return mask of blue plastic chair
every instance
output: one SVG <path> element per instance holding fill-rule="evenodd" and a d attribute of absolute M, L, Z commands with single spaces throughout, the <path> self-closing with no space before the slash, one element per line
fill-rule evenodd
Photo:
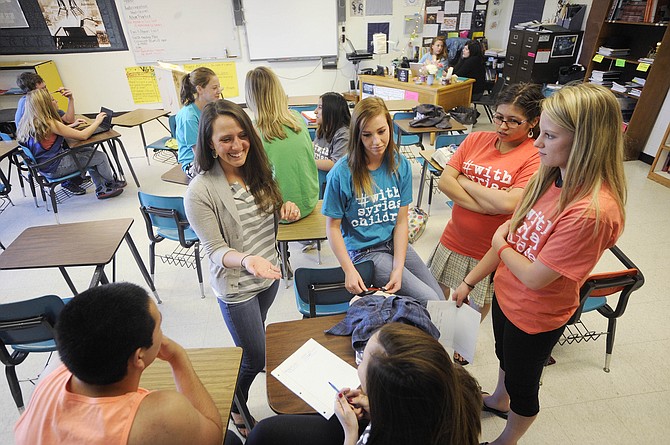
<path fill-rule="evenodd" d="M 15 367 L 23 362 L 31 352 L 51 352 L 56 351 L 54 328 L 57 318 L 68 299 L 64 300 L 55 295 L 48 295 L 24 301 L 14 302 L 0 305 L 0 360 L 5 366 L 5 372 L 12 396 L 19 411 L 23 412 L 24 404 L 21 389 L 16 373 Z M 11 354 L 7 346 L 12 348 Z"/>
<path fill-rule="evenodd" d="M 200 257 L 199 239 L 188 222 L 184 208 L 183 197 L 167 197 L 154 195 L 139 191 L 138 196 L 141 205 L 140 209 L 145 222 L 148 236 L 150 240 L 150 271 L 151 277 L 155 284 L 155 244 L 166 239 L 176 241 L 185 249 L 194 248 L 194 261 L 201 294 L 201 298 L 205 298 Z M 188 266 L 193 263 L 186 260 L 173 259 L 173 263 Z"/>
<path fill-rule="evenodd" d="M 403 134 L 401 129 L 396 125 L 394 123 L 393 130 L 394 143 L 398 141 L 398 132 L 401 132 L 400 143 L 398 147 L 401 153 L 408 159 L 416 159 L 415 155 L 409 147 L 414 145 L 419 146 L 420 150 L 425 150 L 421 140 L 421 135 L 415 135 Z M 416 115 L 411 112 L 396 112 L 393 116 L 393 120 L 406 119 L 413 119 Z"/>
<path fill-rule="evenodd" d="M 437 149 L 451 145 L 459 146 L 467 136 L 467 134 L 439 134 L 436 139 L 435 144 L 435 149 Z M 429 214 L 432 201 L 435 178 L 439 178 L 443 170 L 438 170 L 429 163 L 427 167 L 430 174 L 429 183 L 428 210 Z M 418 161 L 422 167 L 425 161 L 422 157 L 418 157 Z"/>
<path fill-rule="evenodd" d="M 354 295 L 348 292 L 344 286 L 345 274 L 341 267 L 332 268 L 299 268 L 295 270 L 294 279 L 294 289 L 298 311 L 306 318 L 344 313 L 348 310 L 349 302 Z M 369 285 L 373 282 L 374 270 L 374 263 L 369 260 L 355 265 L 364 282 Z"/>
<path fill-rule="evenodd" d="M 171 153 L 175 157 L 175 161 L 179 160 L 178 159 L 178 149 L 169 147 L 165 145 L 168 140 L 175 138 L 176 132 L 176 115 L 170 115 L 168 119 L 169 127 L 170 131 L 170 135 L 159 139 L 147 145 L 145 149 L 152 149 L 154 153 L 162 151 Z"/>

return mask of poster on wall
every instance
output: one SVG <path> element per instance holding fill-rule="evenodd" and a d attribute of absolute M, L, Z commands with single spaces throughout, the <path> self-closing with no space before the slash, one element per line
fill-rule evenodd
<path fill-rule="evenodd" d="M 22 9 L 17 0 L 5 0 L 0 2 L 0 28 L 27 28 L 28 24 L 26 20 Z"/>
<path fill-rule="evenodd" d="M 75 0 L 38 0 L 40 8 L 47 26 L 56 43 L 56 49 L 87 48 L 110 47 L 110 42 L 96 0 Z"/>

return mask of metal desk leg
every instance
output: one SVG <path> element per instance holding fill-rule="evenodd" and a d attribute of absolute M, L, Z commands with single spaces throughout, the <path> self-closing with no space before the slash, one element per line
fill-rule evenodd
<path fill-rule="evenodd" d="M 111 139 L 96 144 L 96 146 L 100 146 L 103 152 L 109 157 L 105 148 L 105 143 L 106 141 L 107 145 L 114 161 L 113 165 L 110 161 L 110 166 L 113 172 L 118 180 L 125 180 L 125 174 L 122 167 L 118 157 L 118 153 L 115 145 L 113 144 Z M 114 164 L 117 166 L 115 170 Z"/>
<path fill-rule="evenodd" d="M 113 145 L 116 146 L 116 142 L 118 142 L 121 148 L 121 152 L 122 152 L 129 168 L 132 175 L 135 183 L 138 188 L 140 188 L 140 184 L 136 174 L 128 156 L 127 152 L 123 143 L 120 138 L 113 138 L 112 141 Z"/>
<path fill-rule="evenodd" d="M 281 241 L 277 243 L 279 246 L 280 260 L 281 262 L 280 267 L 282 276 L 285 282 L 286 288 L 290 287 L 288 283 L 290 278 L 288 275 L 288 242 Z"/>
<path fill-rule="evenodd" d="M 417 199 L 417 203 L 416 206 L 420 208 L 423 194 L 423 191 L 425 183 L 425 178 L 427 170 L 428 161 L 424 159 L 424 160 L 421 172 L 420 182 Z"/>
<path fill-rule="evenodd" d="M 246 427 L 247 433 L 251 432 L 252 428 L 255 426 L 255 422 L 248 409 L 246 401 L 240 391 L 238 386 L 235 391 L 234 399 L 234 403 L 243 419 L 243 421 Z"/>
<path fill-rule="evenodd" d="M 158 304 L 161 304 L 162 302 L 151 278 L 144 264 L 131 236 L 129 232 L 127 232 L 124 237 L 133 256 L 146 282 L 149 286 L 153 293 L 156 299 Z"/>
<path fill-rule="evenodd" d="M 59 265 L 59 269 L 69 287 L 73 294 L 74 295 L 78 295 L 78 292 L 75 287 L 65 268 Z"/>
<path fill-rule="evenodd" d="M 149 159 L 147 146 L 142 124 L 140 124 L 139 127 L 141 135 L 143 146 L 145 153 L 145 155 L 148 165 L 150 165 L 150 159 Z"/>

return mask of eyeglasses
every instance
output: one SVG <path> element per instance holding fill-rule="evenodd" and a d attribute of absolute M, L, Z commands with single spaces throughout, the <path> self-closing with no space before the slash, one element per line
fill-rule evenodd
<path fill-rule="evenodd" d="M 503 119 L 503 116 L 499 115 L 494 115 L 492 119 L 493 123 L 497 126 L 501 126 L 504 123 L 506 123 L 508 128 L 511 129 L 517 128 L 520 125 L 527 122 L 527 120 L 520 121 L 513 119 L 507 120 Z"/>

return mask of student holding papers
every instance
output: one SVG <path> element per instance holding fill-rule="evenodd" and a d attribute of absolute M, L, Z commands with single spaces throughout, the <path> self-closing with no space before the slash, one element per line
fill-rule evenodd
<path fill-rule="evenodd" d="M 399 323 L 390 323 L 379 329 L 368 341 L 358 373 L 362 385 L 359 389 L 341 388 L 335 394 L 335 414 L 342 426 L 339 431 L 320 416 L 281 415 L 265 419 L 256 425 L 246 443 L 250 445 L 274 444 L 353 445 L 419 444 L 424 445 L 477 445 L 481 429 L 480 418 L 481 400 L 480 389 L 475 379 L 461 367 L 453 364 L 446 351 L 437 340 L 416 327 Z M 361 421 L 370 421 L 359 436 Z"/>
<path fill-rule="evenodd" d="M 264 323 L 269 309 L 276 295 L 281 274 L 278 267 L 278 255 L 275 249 L 275 221 L 280 218 L 289 221 L 300 219 L 300 211 L 293 202 L 284 202 L 261 141 L 249 117 L 239 105 L 225 100 L 219 100 L 204 106 L 195 152 L 196 176 L 190 184 L 185 199 L 185 209 L 188 218 L 210 260 L 210 282 L 219 304 L 225 322 L 236 346 L 244 348 L 238 386 L 246 400 L 252 382 L 265 365 L 265 334 Z M 243 436 L 247 434 L 241 416 L 234 407 L 231 414 L 235 425 Z"/>
<path fill-rule="evenodd" d="M 538 391 L 543 367 L 573 313 L 578 308 L 580 287 L 606 249 L 614 245 L 623 229 L 626 181 L 623 169 L 623 139 L 619 103 L 612 92 L 601 86 L 586 83 L 562 88 L 544 101 L 540 121 L 541 133 L 535 143 L 540 155 L 541 167 L 528 184 L 510 221 L 502 224 L 492 237 L 491 248 L 455 291 L 453 297 L 460 306 L 471 290 L 468 284 L 475 284 L 496 270 L 492 315 L 496 355 L 500 362 L 497 386 L 492 395 L 484 397 L 483 409 L 507 419 L 505 429 L 492 444 L 516 444 L 535 420 L 539 411 Z"/>

